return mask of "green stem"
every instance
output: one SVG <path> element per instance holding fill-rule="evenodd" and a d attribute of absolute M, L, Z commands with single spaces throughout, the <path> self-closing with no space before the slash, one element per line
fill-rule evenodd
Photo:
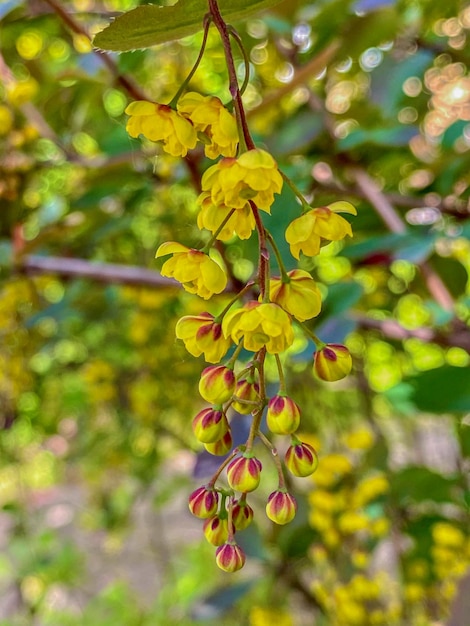
<path fill-rule="evenodd" d="M 250 62 L 242 41 L 237 31 L 230 25 L 228 27 L 230 35 L 235 39 L 242 54 L 244 62 L 245 68 L 245 74 L 243 83 L 239 90 L 241 96 L 243 95 L 248 85 L 250 77 Z"/>
<path fill-rule="evenodd" d="M 256 281 L 251 281 L 248 283 L 236 294 L 222 311 L 221 313 L 214 317 L 214 323 L 220 323 L 224 316 L 237 300 L 238 300 L 247 292 L 252 289 L 252 288 Z"/>
<path fill-rule="evenodd" d="M 211 479 L 207 484 L 208 487 L 213 487 L 221 473 L 234 457 L 238 454 L 239 450 L 237 446 L 230 454 L 221 464 Z"/>
<path fill-rule="evenodd" d="M 285 480 L 281 462 L 279 456 L 279 454 L 277 450 L 270 441 L 264 434 L 260 432 L 259 437 L 262 443 L 271 451 L 278 475 L 279 490 L 285 490 Z"/>
<path fill-rule="evenodd" d="M 230 358 L 226 363 L 225 366 L 228 368 L 233 370 L 234 365 L 239 355 L 239 354 L 243 348 L 243 343 L 240 343 L 235 349 L 233 354 Z"/>
<path fill-rule="evenodd" d="M 288 176 L 283 172 L 279 170 L 281 175 L 283 179 L 286 183 L 291 189 L 300 201 L 302 206 L 303 210 L 306 211 L 311 209 L 311 207 L 306 200 L 303 194 Z"/>
<path fill-rule="evenodd" d="M 259 375 L 260 399 L 260 409 L 254 413 L 246 445 L 246 451 L 250 452 L 253 446 L 255 437 L 260 434 L 259 430 L 263 414 L 264 408 L 267 403 L 264 370 L 264 363 L 266 355 L 266 347 L 264 347 L 259 351 L 255 360 Z"/>
<path fill-rule="evenodd" d="M 188 75 L 169 104 L 170 108 L 175 108 L 175 106 L 182 94 L 186 89 L 187 86 L 194 75 L 201 61 L 206 47 L 209 29 L 212 19 L 212 15 L 209 13 L 204 16 L 204 30 L 203 39 L 199 53 L 193 67 Z"/>
<path fill-rule="evenodd" d="M 224 227 L 230 219 L 235 211 L 236 211 L 236 209 L 232 209 L 227 215 L 214 233 L 209 241 L 201 250 L 202 252 L 207 253 L 209 250 L 213 245 L 217 239 L 218 236 Z"/>
<path fill-rule="evenodd" d="M 275 358 L 279 376 L 279 395 L 283 396 L 286 395 L 286 385 L 285 378 L 280 358 L 278 354 L 275 354 Z"/>
<path fill-rule="evenodd" d="M 327 344 L 320 339 L 311 331 L 303 324 L 301 322 L 300 325 L 304 333 L 313 340 L 318 350 L 323 349 Z"/>
<path fill-rule="evenodd" d="M 277 260 L 281 274 L 282 282 L 286 283 L 290 282 L 290 278 L 287 273 L 283 260 L 278 247 L 273 237 L 269 231 L 266 228 L 265 231 L 266 237 L 270 244 L 273 250 Z"/>

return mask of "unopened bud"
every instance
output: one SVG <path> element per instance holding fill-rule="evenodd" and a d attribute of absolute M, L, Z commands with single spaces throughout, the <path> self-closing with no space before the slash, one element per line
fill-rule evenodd
<path fill-rule="evenodd" d="M 226 416 L 220 409 L 212 408 L 205 408 L 198 413 L 193 419 L 192 426 L 196 438 L 203 443 L 213 443 L 221 439 L 229 429 L 229 425 Z"/>
<path fill-rule="evenodd" d="M 270 399 L 268 406 L 266 417 L 267 425 L 270 431 L 275 434 L 285 435 L 293 433 L 297 430 L 300 424 L 300 410 L 297 404 L 290 398 L 286 396 L 278 395 Z"/>
<path fill-rule="evenodd" d="M 254 457 L 247 457 L 242 455 L 232 460 L 227 468 L 227 476 L 228 482 L 231 488 L 237 491 L 244 492 L 249 492 L 254 490 L 258 487 L 260 480 L 260 476 L 262 465 L 260 461 Z"/>
<path fill-rule="evenodd" d="M 227 543 L 217 548 L 216 553 L 216 562 L 219 568 L 226 572 L 232 573 L 239 570 L 244 566 L 246 559 L 244 552 L 240 547 L 233 542 Z"/>
<path fill-rule="evenodd" d="M 192 514 L 198 518 L 205 519 L 212 517 L 217 511 L 219 499 L 219 495 L 213 488 L 209 488 L 202 486 L 191 493 L 188 499 L 189 507 Z"/>
<path fill-rule="evenodd" d="M 233 370 L 221 365 L 208 366 L 203 371 L 199 383 L 199 391 L 202 397 L 207 401 L 213 404 L 222 404 L 231 398 L 235 390 L 236 380 Z"/>
<path fill-rule="evenodd" d="M 269 519 L 277 524 L 282 525 L 286 524 L 292 521 L 295 516 L 297 508 L 297 504 L 295 498 L 284 490 L 277 490 L 270 494 L 266 507 L 266 513 Z"/>
<path fill-rule="evenodd" d="M 203 532 L 208 542 L 215 546 L 220 546 L 226 542 L 228 538 L 228 519 L 219 517 L 218 514 L 204 521 Z"/>
<path fill-rule="evenodd" d="M 350 352 L 344 345 L 338 344 L 329 344 L 314 353 L 314 371 L 320 379 L 331 382 L 339 380 L 347 376 L 350 372 L 352 368 L 352 358 Z"/>
<path fill-rule="evenodd" d="M 314 473 L 318 466 L 318 459 L 316 451 L 309 443 L 299 442 L 289 447 L 286 452 L 285 457 L 285 463 L 287 468 L 294 476 L 301 477 L 305 477 Z"/>

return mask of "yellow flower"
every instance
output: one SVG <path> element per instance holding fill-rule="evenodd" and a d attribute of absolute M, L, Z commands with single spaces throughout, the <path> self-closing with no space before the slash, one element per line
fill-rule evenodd
<path fill-rule="evenodd" d="M 465 535 L 459 528 L 447 522 L 436 522 L 432 528 L 432 535 L 433 539 L 436 544 L 450 548 L 460 549 L 465 544 Z"/>
<path fill-rule="evenodd" d="M 189 316 L 185 316 L 178 320 L 175 330 L 177 338 L 183 340 L 186 348 L 193 356 L 197 357 L 203 354 L 206 361 L 212 363 L 218 363 L 226 354 L 231 344 L 231 340 L 224 337 L 221 324 L 214 321 L 214 316 L 208 312 L 204 312 L 199 315 Z"/>
<path fill-rule="evenodd" d="M 352 236 L 351 226 L 347 220 L 337 214 L 337 212 L 345 212 L 356 215 L 356 211 L 352 204 L 342 201 L 322 207 L 312 209 L 290 223 L 285 234 L 286 240 L 289 244 L 292 255 L 298 260 L 301 251 L 307 256 L 314 256 L 318 254 L 323 241 L 338 241 L 342 239 L 347 235 Z"/>
<path fill-rule="evenodd" d="M 238 344 L 242 337 L 244 348 L 253 352 L 258 352 L 264 345 L 269 353 L 276 354 L 285 350 L 293 343 L 294 337 L 290 318 L 286 312 L 275 303 L 260 303 L 256 301 L 250 301 L 241 308 L 227 314 L 224 318 L 222 324 L 224 335 L 231 338 Z"/>
<path fill-rule="evenodd" d="M 225 158 L 209 168 L 202 176 L 202 192 L 209 192 L 213 204 L 217 206 L 224 206 L 237 209 L 243 209 L 248 200 L 252 200 L 258 208 L 269 213 L 271 205 L 274 201 L 274 193 L 280 193 L 283 182 L 275 161 L 269 153 L 260 149 L 252 149 L 242 154 L 237 158 Z"/>
<path fill-rule="evenodd" d="M 127 123 L 126 130 L 130 136 L 136 138 L 141 134 L 151 141 L 162 141 L 164 150 L 174 156 L 186 156 L 188 149 L 195 148 L 197 141 L 197 135 L 196 130 L 191 122 L 167 105 L 159 104 L 146 101 L 136 101 L 128 105 L 125 111 L 130 117 Z"/>
<path fill-rule="evenodd" d="M 287 613 L 281 609 L 277 608 L 266 608 L 258 606 L 253 606 L 250 611 L 249 619 L 250 626 L 271 626 L 272 624 L 276 624 L 276 626 L 293 626 L 294 624 L 292 617 Z"/>
<path fill-rule="evenodd" d="M 177 107 L 179 113 L 191 120 L 201 139 L 205 144 L 205 153 L 207 157 L 214 159 L 221 155 L 227 157 L 232 157 L 236 154 L 238 142 L 238 132 L 235 118 L 224 106 L 218 97 L 204 96 L 195 92 L 188 92 L 178 100 Z"/>
<path fill-rule="evenodd" d="M 204 192 L 198 197 L 198 202 L 202 206 L 197 218 L 197 224 L 200 229 L 206 228 L 214 234 L 228 216 L 231 211 L 234 211 L 217 236 L 220 241 L 226 241 L 236 235 L 241 239 L 248 239 L 251 235 L 255 227 L 255 220 L 250 206 L 247 202 L 241 209 L 233 209 L 224 205 L 217 206 L 213 204 L 209 192 Z"/>
<path fill-rule="evenodd" d="M 163 264 L 161 271 L 162 276 L 172 277 L 182 284 L 186 291 L 196 294 L 205 299 L 209 299 L 214 294 L 220 293 L 225 289 L 227 282 L 227 278 L 221 267 L 207 255 L 199 250 L 191 249 L 177 242 L 166 242 L 159 247 L 156 254 L 156 258 L 170 254 L 174 255 Z"/>
<path fill-rule="evenodd" d="M 288 272 L 289 282 L 283 282 L 282 278 L 273 278 L 270 282 L 270 295 L 271 301 L 279 305 L 291 315 L 301 322 L 314 317 L 320 313 L 321 307 L 321 294 L 315 282 L 308 272 L 298 269 Z"/>

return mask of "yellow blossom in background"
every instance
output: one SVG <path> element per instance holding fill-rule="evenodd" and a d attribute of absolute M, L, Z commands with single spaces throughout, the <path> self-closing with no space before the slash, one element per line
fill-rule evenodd
<path fill-rule="evenodd" d="M 255 220 L 249 203 L 245 203 L 243 207 L 239 209 L 233 209 L 224 205 L 217 206 L 213 203 L 209 192 L 204 192 L 198 197 L 198 202 L 202 206 L 197 218 L 197 224 L 200 229 L 206 228 L 214 235 L 231 211 L 233 211 L 231 216 L 217 235 L 217 240 L 226 241 L 236 235 L 243 240 L 249 238 L 255 228 Z"/>
<path fill-rule="evenodd" d="M 432 535 L 433 539 L 436 544 L 450 548 L 461 549 L 465 543 L 465 535 L 459 528 L 447 522 L 438 522 L 432 526 Z"/>
<path fill-rule="evenodd" d="M 284 351 L 293 343 L 294 337 L 291 320 L 287 313 L 275 303 L 260 303 L 256 301 L 250 301 L 241 308 L 228 313 L 224 318 L 222 324 L 223 331 L 226 337 L 231 337 L 237 345 L 242 338 L 245 349 L 256 352 L 265 346 L 267 351 L 272 354 L 277 354 Z"/>
<path fill-rule="evenodd" d="M 282 278 L 274 278 L 270 280 L 270 295 L 271 301 L 279 305 L 291 315 L 301 322 L 317 316 L 320 312 L 321 308 L 321 295 L 316 283 L 308 272 L 298 269 L 288 272 L 288 282 L 284 282 Z"/>
<path fill-rule="evenodd" d="M 252 200 L 258 208 L 269 213 L 274 200 L 274 194 L 281 192 L 283 181 L 274 158 L 266 151 L 259 149 L 252 149 L 242 154 L 237 158 L 225 158 L 206 170 L 202 177 L 201 183 L 203 192 L 209 192 L 213 204 L 217 206 L 224 206 L 237 209 L 243 209 L 248 200 Z"/>
<path fill-rule="evenodd" d="M 286 230 L 285 237 L 290 246 L 291 254 L 298 260 L 301 252 L 307 256 L 315 256 L 319 253 L 323 241 L 338 241 L 342 239 L 347 235 L 352 236 L 351 224 L 336 212 L 344 212 L 356 214 L 356 210 L 350 203 L 341 201 L 332 204 L 326 207 L 321 207 L 312 209 L 290 223 Z"/>
<path fill-rule="evenodd" d="M 190 119 L 199 135 L 205 145 L 205 153 L 208 158 L 214 159 L 219 156 L 232 157 L 236 154 L 238 143 L 238 132 L 235 118 L 224 106 L 218 97 L 210 96 L 204 96 L 196 92 L 188 92 L 181 97 L 177 104 L 177 110 L 185 117 Z"/>
<path fill-rule="evenodd" d="M 275 609 L 255 606 L 250 609 L 249 622 L 249 626 L 294 626 L 294 622 L 290 614 L 278 608 Z"/>
<path fill-rule="evenodd" d="M 332 486 L 338 482 L 344 475 L 350 473 L 352 469 L 352 464 L 349 458 L 340 454 L 333 453 L 327 455 L 321 456 L 319 466 L 312 478 L 316 485 L 320 487 L 327 488 Z"/>
<path fill-rule="evenodd" d="M 124 112 L 130 116 L 126 126 L 126 130 L 130 136 L 136 138 L 141 134 L 148 139 L 155 142 L 162 141 L 164 150 L 174 156 L 186 156 L 188 149 L 193 149 L 197 142 L 197 133 L 191 122 L 167 105 L 159 104 L 146 101 L 135 101 L 128 105 Z"/>
<path fill-rule="evenodd" d="M 156 258 L 172 254 L 172 258 L 165 262 L 162 267 L 161 272 L 162 276 L 171 277 L 180 282 L 186 291 L 196 294 L 205 299 L 209 299 L 214 294 L 220 293 L 225 289 L 227 282 L 227 278 L 222 268 L 206 254 L 200 251 L 188 248 L 180 243 L 174 242 L 165 242 L 157 249 Z"/>
<path fill-rule="evenodd" d="M 380 496 L 388 492 L 390 487 L 387 478 L 382 474 L 378 474 L 362 479 L 355 488 L 352 495 L 351 502 L 354 507 L 361 507 Z"/>
<path fill-rule="evenodd" d="M 352 450 L 367 450 L 371 448 L 374 444 L 375 439 L 373 434 L 369 428 L 365 427 L 361 427 L 354 430 L 342 436 L 342 441 L 346 447 Z"/>

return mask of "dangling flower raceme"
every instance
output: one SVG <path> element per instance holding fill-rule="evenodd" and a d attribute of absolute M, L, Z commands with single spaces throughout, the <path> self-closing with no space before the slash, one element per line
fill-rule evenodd
<path fill-rule="evenodd" d="M 169 106 L 147 101 L 136 101 L 128 105 L 124 112 L 130 116 L 126 128 L 129 135 L 135 138 L 141 134 L 153 142 L 162 141 L 164 150 L 174 156 L 186 156 L 188 149 L 193 149 L 197 142 L 197 134 L 196 130 L 191 122 Z"/>
<path fill-rule="evenodd" d="M 223 335 L 221 323 L 215 322 L 214 316 L 207 312 L 197 315 L 189 316 L 185 316 L 179 319 L 176 325 L 175 331 L 177 338 L 183 340 L 186 348 L 193 356 L 197 357 L 203 354 L 206 361 L 212 363 L 218 363 L 224 357 L 231 345 L 231 340 Z"/>
<path fill-rule="evenodd" d="M 180 282 L 186 291 L 196 294 L 205 299 L 209 299 L 212 295 L 221 293 L 227 285 L 227 278 L 223 269 L 212 259 L 206 254 L 198 250 L 189 248 L 177 242 L 165 242 L 157 249 L 156 258 L 172 254 L 173 256 L 162 265 L 161 272 L 162 276 L 171 277 Z"/>
<path fill-rule="evenodd" d="M 277 524 L 282 525 L 289 523 L 295 516 L 297 508 L 297 503 L 294 497 L 282 489 L 278 489 L 270 494 L 266 507 L 266 513 L 268 518 Z"/>
<path fill-rule="evenodd" d="M 266 151 L 259 149 L 252 149 L 243 153 L 237 158 L 224 158 L 216 164 L 207 169 L 203 175 L 201 183 L 203 192 L 209 192 L 213 205 L 222 206 L 238 209 L 243 209 L 248 200 L 252 200 L 258 208 L 269 213 L 274 200 L 274 194 L 281 192 L 283 181 L 273 157 Z"/>
<path fill-rule="evenodd" d="M 214 159 L 220 156 L 231 157 L 235 156 L 239 139 L 236 121 L 233 115 L 225 108 L 220 99 L 214 96 L 207 96 L 194 92 L 187 92 L 178 100 L 177 109 L 180 114 L 191 120 L 205 146 L 205 153 L 208 158 Z"/>
<path fill-rule="evenodd" d="M 320 312 L 321 308 L 321 294 L 315 282 L 308 272 L 300 269 L 296 269 L 287 273 L 289 280 L 285 283 L 282 278 L 274 278 L 270 280 L 270 297 L 271 301 L 279 305 L 286 311 L 301 322 L 317 316 Z"/>
<path fill-rule="evenodd" d="M 241 308 L 228 313 L 224 318 L 222 324 L 224 335 L 232 338 L 237 345 L 242 338 L 245 349 L 256 352 L 265 346 L 268 353 L 275 354 L 285 351 L 293 342 L 294 338 L 291 320 L 289 316 L 281 307 L 274 303 L 262 303 L 255 301 L 249 301 Z"/>
<path fill-rule="evenodd" d="M 248 239 L 255 228 L 255 220 L 250 205 L 246 202 L 242 208 L 235 209 L 222 205 L 217 206 L 213 203 L 209 192 L 202 192 L 198 198 L 198 203 L 202 206 L 197 218 L 197 224 L 201 231 L 204 227 L 214 235 L 231 211 L 233 211 L 231 216 L 217 235 L 217 240 L 226 241 L 230 239 L 235 235 L 242 239 Z"/>
<path fill-rule="evenodd" d="M 352 231 L 350 223 L 338 214 L 338 212 L 343 212 L 357 215 L 356 209 L 349 202 L 339 201 L 326 206 L 312 209 L 290 223 L 285 234 L 286 239 L 289 244 L 292 255 L 298 260 L 301 251 L 307 256 L 314 256 L 318 254 L 323 241 L 338 241 L 342 239 L 347 235 L 352 236 Z"/>
<path fill-rule="evenodd" d="M 348 375 L 352 368 L 352 358 L 348 349 L 343 344 L 328 344 L 316 351 L 314 357 L 314 371 L 320 379 L 331 382 L 340 380 Z"/>
<path fill-rule="evenodd" d="M 232 369 L 222 365 L 214 365 L 204 369 L 201 375 L 199 383 L 199 391 L 202 397 L 207 401 L 213 404 L 222 404 L 230 399 L 235 391 L 236 381 L 235 375 Z"/>

